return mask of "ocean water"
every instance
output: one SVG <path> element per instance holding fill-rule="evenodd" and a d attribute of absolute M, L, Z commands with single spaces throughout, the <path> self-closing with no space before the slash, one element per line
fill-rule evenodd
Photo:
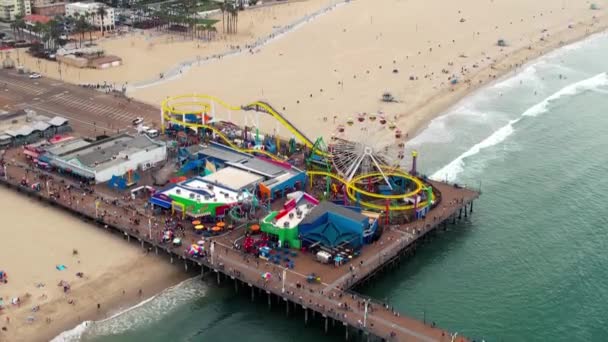
<path fill-rule="evenodd" d="M 421 170 L 433 177 L 481 187 L 483 194 L 470 221 L 452 227 L 419 250 L 418 254 L 359 292 L 388 301 L 402 312 L 467 336 L 488 341 L 604 341 L 608 339 L 608 135 L 608 35 L 599 35 L 550 54 L 474 94 L 432 122 L 407 147 L 419 150 Z M 196 280 L 190 280 L 127 312 L 101 322 L 88 322 L 56 339 L 104 342 L 139 341 L 335 341 L 343 337 L 341 330 L 324 336 L 319 322 L 305 328 L 301 314 L 285 318 L 284 307 L 268 311 L 265 301 L 250 302 L 247 295 L 234 295 L 233 286 L 220 287 Z"/>

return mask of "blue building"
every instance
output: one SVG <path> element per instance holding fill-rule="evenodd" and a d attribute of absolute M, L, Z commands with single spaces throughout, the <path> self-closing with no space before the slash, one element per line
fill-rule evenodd
<path fill-rule="evenodd" d="M 207 160 L 220 168 L 227 167 L 231 167 L 252 173 L 263 177 L 263 181 L 258 184 L 259 193 L 260 197 L 265 197 L 271 200 L 283 197 L 288 193 L 297 190 L 303 190 L 306 182 L 306 175 L 304 171 L 296 168 L 288 163 L 275 161 L 262 157 L 258 157 L 242 152 L 221 144 L 212 142 L 208 145 L 202 146 L 197 152 L 198 158 Z"/>
<path fill-rule="evenodd" d="M 364 244 L 370 243 L 377 230 L 378 220 L 364 215 L 355 209 L 338 205 L 328 201 L 324 201 L 311 210 L 301 222 L 298 227 L 300 236 L 303 246 L 309 246 L 315 244 L 319 244 L 327 248 L 335 248 L 346 245 L 358 249 Z"/>

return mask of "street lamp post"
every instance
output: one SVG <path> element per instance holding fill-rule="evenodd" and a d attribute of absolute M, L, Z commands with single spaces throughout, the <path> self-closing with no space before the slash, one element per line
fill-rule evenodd
<path fill-rule="evenodd" d="M 369 299 L 365 300 L 364 319 L 363 322 L 363 327 L 366 327 L 368 313 Z"/>
<path fill-rule="evenodd" d="M 285 285 L 287 273 L 287 269 L 285 268 L 283 268 L 282 283 L 282 293 L 285 293 Z"/>
<path fill-rule="evenodd" d="M 151 219 L 150 217 L 148 221 L 149 235 L 149 239 L 152 240 L 152 224 Z"/>

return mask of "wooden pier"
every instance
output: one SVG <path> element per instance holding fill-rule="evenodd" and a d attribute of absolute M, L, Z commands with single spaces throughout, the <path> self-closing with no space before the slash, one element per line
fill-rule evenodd
<path fill-rule="evenodd" d="M 127 210 L 126 204 L 117 199 L 99 198 L 99 194 L 85 195 L 82 191 L 55 196 L 66 185 L 78 186 L 73 182 L 67 179 L 47 181 L 43 178 L 39 192 L 19 183 L 23 176 L 35 177 L 34 171 L 28 171 L 25 165 L 14 164 L 6 166 L 6 177 L 0 177 L 1 184 L 44 202 L 63 209 L 105 229 L 120 233 L 124 238 L 156 253 L 166 253 L 171 263 L 182 263 L 185 270 L 199 270 L 201 277 L 214 277 L 218 284 L 232 282 L 236 292 L 250 292 L 251 300 L 266 300 L 268 307 L 284 306 L 287 315 L 300 315 L 306 325 L 312 320 L 321 321 L 326 333 L 341 326 L 346 340 L 357 338 L 364 340 L 399 341 L 467 341 L 466 337 L 462 337 L 411 318 L 403 316 L 363 296 L 349 290 L 358 284 L 368 281 L 385 268 L 397 262 L 415 249 L 418 243 L 430 233 L 458 220 L 466 220 L 473 212 L 473 201 L 480 196 L 478 192 L 439 182 L 431 182 L 441 193 L 440 201 L 423 220 L 397 225 L 385 226 L 383 234 L 379 241 L 365 247 L 361 255 L 351 263 L 337 268 L 316 263 L 310 255 L 300 255 L 296 269 L 287 269 L 281 266 L 267 263 L 232 247 L 228 236 L 206 239 L 205 250 L 210 251 L 205 258 L 191 257 L 184 251 L 185 247 L 177 247 L 159 242 L 158 237 L 164 226 L 156 224 L 159 219 L 139 210 Z M 322 282 L 318 284 L 308 284 L 305 277 L 311 272 L 322 274 Z M 200 237 L 192 232 L 186 232 L 183 241 L 196 241 Z M 260 275 L 269 271 L 273 276 L 270 281 L 263 280 Z M 37 178 L 46 173 L 35 170 Z M 135 224 L 133 218 L 139 218 L 139 224 Z"/>

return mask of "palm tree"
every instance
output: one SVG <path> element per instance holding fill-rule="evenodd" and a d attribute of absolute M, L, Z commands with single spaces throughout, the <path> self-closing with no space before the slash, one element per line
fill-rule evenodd
<path fill-rule="evenodd" d="M 40 37 L 41 39 L 41 34 L 44 30 L 44 24 L 40 23 L 41 22 L 36 22 L 32 30 L 35 34 L 36 37 Z M 31 35 L 32 38 L 35 35 Z M 33 43 L 33 41 L 30 42 Z"/>
<path fill-rule="evenodd" d="M 82 47 L 82 42 L 85 38 L 85 32 L 88 30 L 89 26 L 85 16 L 78 16 L 76 22 L 75 21 L 74 31 L 79 34 L 80 34 L 80 47 Z"/>
<path fill-rule="evenodd" d="M 222 33 L 226 33 L 225 21 L 224 20 L 225 16 L 226 6 L 225 0 L 223 2 L 219 4 L 222 15 Z"/>
<path fill-rule="evenodd" d="M 94 15 L 92 12 L 87 12 L 81 17 L 85 18 L 83 19 L 85 24 L 85 30 L 88 31 L 89 34 L 90 44 L 92 44 L 92 32 L 94 29 L 94 27 L 92 23 L 91 22 Z"/>
<path fill-rule="evenodd" d="M 98 7 L 96 14 L 100 16 L 101 20 L 101 24 L 100 25 L 102 36 L 104 36 L 104 19 L 107 14 L 107 9 L 106 11 L 105 5 L 100 5 L 102 6 Z"/>
<path fill-rule="evenodd" d="M 15 19 L 13 23 L 17 33 L 18 34 L 20 39 L 21 39 L 23 35 L 23 31 L 26 27 L 26 22 L 25 24 L 24 16 L 21 14 L 19 14 L 15 16 Z"/>

